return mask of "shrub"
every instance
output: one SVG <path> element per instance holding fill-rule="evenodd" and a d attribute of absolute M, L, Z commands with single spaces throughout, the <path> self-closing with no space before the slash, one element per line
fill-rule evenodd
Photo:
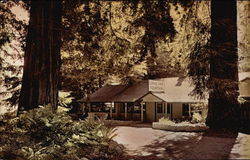
<path fill-rule="evenodd" d="M 175 122 L 172 121 L 167 118 L 161 117 L 163 118 L 159 119 L 159 122 L 153 122 L 152 128 L 153 127 L 155 129 L 159 129 L 171 131 L 186 131 L 184 132 L 189 131 L 187 132 L 192 131 L 190 132 L 197 131 L 203 131 L 209 128 L 204 124 L 206 123 L 198 123 L 194 124 L 189 121 Z"/>
<path fill-rule="evenodd" d="M 198 113 L 194 113 L 192 116 L 192 118 L 191 122 L 194 123 L 205 123 L 206 117 L 205 117 Z"/>
<path fill-rule="evenodd" d="M 16 159 L 21 160 L 55 160 L 53 159 L 62 160 L 72 160 L 79 159 L 83 157 L 90 159 L 109 159 L 115 156 L 122 154 L 122 148 L 111 139 L 115 136 L 113 128 L 107 127 L 102 123 L 97 121 L 73 121 L 67 113 L 67 109 L 63 107 L 59 107 L 57 113 L 52 113 L 51 107 L 47 106 L 26 112 L 18 117 L 11 119 L 3 119 L 0 125 L 0 132 L 1 136 L 0 143 L 0 159 L 12 160 Z M 109 145 L 112 144 L 112 147 Z"/>
<path fill-rule="evenodd" d="M 165 118 L 163 117 L 159 119 L 159 123 L 164 124 L 170 125 L 174 125 L 175 123 L 168 118 Z"/>
<path fill-rule="evenodd" d="M 60 91 L 59 92 L 59 99 L 58 97 L 59 104 L 58 102 L 59 105 L 64 107 L 68 107 L 69 104 L 73 102 L 71 101 L 75 98 L 73 97 L 72 97 L 70 92 Z"/>

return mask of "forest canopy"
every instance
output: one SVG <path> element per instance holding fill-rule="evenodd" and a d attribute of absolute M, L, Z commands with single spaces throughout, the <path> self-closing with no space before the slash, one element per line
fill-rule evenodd
<path fill-rule="evenodd" d="M 65 90 L 72 91 L 76 98 L 80 98 L 94 91 L 103 85 L 109 83 L 132 83 L 141 79 L 148 78 L 157 78 L 162 77 L 194 75 L 196 71 L 208 74 L 208 59 L 206 47 L 208 47 L 210 36 L 210 1 L 137 1 L 133 2 L 121 1 L 75 1 L 65 0 L 61 2 L 63 6 L 62 19 L 62 30 L 61 65 L 60 80 L 61 84 L 60 89 Z M 1 63 L 1 84 L 5 89 L 1 89 L 2 96 L 9 95 L 7 100 L 13 105 L 17 102 L 20 88 L 22 71 L 23 51 L 25 44 L 24 40 L 27 30 L 27 22 L 18 20 L 16 13 L 10 10 L 14 7 L 19 7 L 28 12 L 30 3 L 19 1 L 9 1 L 6 3 L 1 3 L 1 34 L 1 53 L 0 57 Z M 241 71 L 249 71 L 249 64 L 247 62 L 248 43 L 244 43 L 247 39 L 243 27 L 239 27 L 239 33 L 245 35 L 240 38 L 239 47 L 242 61 Z M 206 88 L 206 78 L 196 77 L 194 83 L 197 87 L 194 93 L 199 95 L 203 93 Z M 239 22 L 244 26 L 244 2 L 238 2 L 241 12 L 238 12 Z M 12 48 L 15 51 L 10 53 L 8 48 Z M 203 63 L 196 63 L 192 58 Z M 11 43 L 16 40 L 15 46 Z M 200 70 L 194 69 L 198 66 Z M 29 18 L 27 13 L 26 20 Z"/>

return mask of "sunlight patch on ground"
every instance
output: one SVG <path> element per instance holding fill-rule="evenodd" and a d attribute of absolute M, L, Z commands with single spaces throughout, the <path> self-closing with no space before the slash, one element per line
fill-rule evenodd
<path fill-rule="evenodd" d="M 151 128 L 133 127 L 120 126 L 115 128 L 117 128 L 117 136 L 113 139 L 121 144 L 125 146 L 127 154 L 133 156 L 145 157 L 145 159 L 150 158 L 158 159 L 162 158 L 169 159 L 227 159 L 250 159 L 250 135 L 234 132 L 215 131 L 199 132 L 172 132 L 160 130 L 156 130 Z"/>
<path fill-rule="evenodd" d="M 239 133 L 234 146 L 233 147 L 230 155 L 230 159 L 236 159 L 240 157 L 240 159 L 250 159 L 250 135 L 248 134 Z"/>
<path fill-rule="evenodd" d="M 184 140 L 194 136 L 200 135 L 200 133 L 196 133 L 176 132 L 168 132 L 160 130 L 155 130 L 151 128 L 146 128 L 126 127 L 117 127 L 117 136 L 113 139 L 119 143 L 124 145 L 128 154 L 131 155 L 137 155 L 146 156 L 150 155 L 154 152 L 157 152 L 157 157 L 161 157 L 165 151 L 167 146 L 163 146 L 161 145 L 153 147 L 151 147 L 148 145 L 160 144 L 164 143 L 166 140 L 170 139 L 174 141 L 180 141 L 184 139 Z M 169 147 L 170 146 L 174 144 L 169 143 Z"/>

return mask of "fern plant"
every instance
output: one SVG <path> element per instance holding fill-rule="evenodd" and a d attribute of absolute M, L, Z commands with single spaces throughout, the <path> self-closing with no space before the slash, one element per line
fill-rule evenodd
<path fill-rule="evenodd" d="M 50 106 L 45 106 L 24 113 L 18 117 L 11 119 L 2 119 L 0 123 L 0 132 L 1 136 L 0 143 L 0 159 L 6 159 L 45 160 L 56 159 L 63 160 L 70 159 L 74 160 L 84 157 L 91 159 L 108 159 L 123 153 L 115 151 L 117 147 L 120 148 L 120 146 L 111 139 L 115 136 L 115 129 L 106 126 L 100 121 L 92 121 L 88 120 L 80 121 L 73 121 L 67 113 L 68 109 L 60 106 L 59 105 L 57 113 L 53 113 Z M 90 153 L 89 150 L 94 150 L 95 151 Z M 116 147 L 112 146 L 109 144 L 115 145 Z"/>

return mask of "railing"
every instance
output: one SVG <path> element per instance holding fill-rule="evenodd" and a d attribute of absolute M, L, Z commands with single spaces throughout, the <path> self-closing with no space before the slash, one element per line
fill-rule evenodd
<path fill-rule="evenodd" d="M 102 121 L 107 119 L 108 115 L 108 113 L 100 112 L 89 112 L 88 115 L 88 119 L 93 120 L 97 120 L 98 119 Z"/>

